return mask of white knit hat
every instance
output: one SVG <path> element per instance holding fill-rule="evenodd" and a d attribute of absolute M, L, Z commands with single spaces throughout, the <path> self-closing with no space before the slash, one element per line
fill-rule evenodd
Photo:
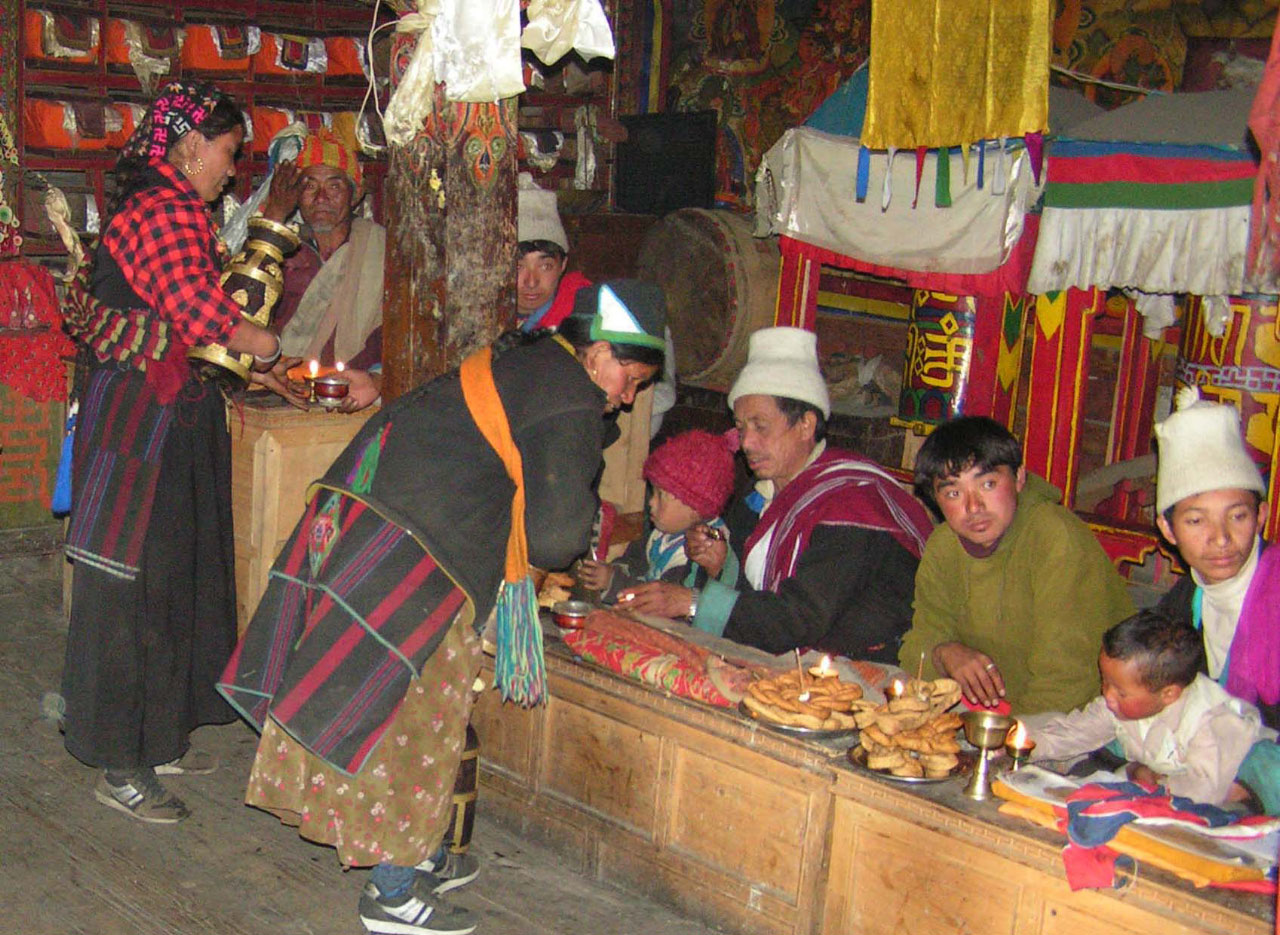
<path fill-rule="evenodd" d="M 828 389 L 818 365 L 816 334 L 805 329 L 790 327 L 772 327 L 758 330 L 750 335 L 748 360 L 729 392 L 728 403 L 731 409 L 739 397 L 758 394 L 784 397 L 808 403 L 820 410 L 825 418 L 830 417 L 830 403 Z"/>
<path fill-rule="evenodd" d="M 557 244 L 568 254 L 569 248 L 568 240 L 558 212 L 556 193 L 538 186 L 530 173 L 524 172 L 518 174 L 518 242 L 525 242 L 542 240 Z"/>
<path fill-rule="evenodd" d="M 1257 465 L 1247 452 L 1241 437 L 1239 412 L 1233 405 L 1211 403 L 1200 399 L 1198 389 L 1184 386 L 1176 395 L 1174 412 L 1154 429 L 1158 444 L 1157 492 L 1157 512 L 1162 513 L 1183 499 L 1212 490 L 1229 489 L 1255 490 L 1264 498 L 1267 492 Z"/>

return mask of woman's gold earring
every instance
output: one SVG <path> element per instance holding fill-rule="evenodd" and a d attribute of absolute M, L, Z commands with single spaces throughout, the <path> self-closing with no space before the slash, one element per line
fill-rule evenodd
<path fill-rule="evenodd" d="M 199 174 L 203 172 L 204 166 L 202 158 L 197 156 L 195 161 L 196 161 L 197 166 L 193 173 L 189 160 L 183 162 L 183 172 L 189 176 L 196 174 Z"/>

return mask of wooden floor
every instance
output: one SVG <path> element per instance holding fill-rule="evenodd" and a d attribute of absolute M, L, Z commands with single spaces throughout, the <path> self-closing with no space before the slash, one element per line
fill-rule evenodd
<path fill-rule="evenodd" d="M 58 688 L 65 638 L 61 604 L 61 555 L 0 557 L 0 869 L 0 931 L 8 935 L 357 935 L 363 931 L 354 909 L 366 872 L 342 872 L 331 850 L 306 843 L 272 817 L 242 805 L 244 780 L 256 745 L 256 735 L 242 723 L 200 729 L 194 742 L 220 756 L 224 767 L 211 776 L 168 779 L 195 813 L 184 824 L 168 827 L 143 825 L 97 804 L 91 793 L 96 774 L 66 754 L 55 726 L 41 714 L 41 696 Z M 695 935 L 712 931 L 660 906 L 561 869 L 554 854 L 521 839 L 486 811 L 482 794 L 472 849 L 483 865 L 479 880 L 457 893 L 457 901 L 480 915 L 480 933 L 520 935 L 623 933 Z"/>

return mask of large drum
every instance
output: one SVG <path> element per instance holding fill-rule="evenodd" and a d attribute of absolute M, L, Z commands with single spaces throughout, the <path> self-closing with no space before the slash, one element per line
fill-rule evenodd
<path fill-rule="evenodd" d="M 750 333 L 774 323 L 780 256 L 776 240 L 753 238 L 750 218 L 725 211 L 688 208 L 671 213 L 651 228 L 642 245 L 636 275 L 661 284 L 667 299 L 678 381 L 723 391 L 728 390 L 746 361 Z"/>

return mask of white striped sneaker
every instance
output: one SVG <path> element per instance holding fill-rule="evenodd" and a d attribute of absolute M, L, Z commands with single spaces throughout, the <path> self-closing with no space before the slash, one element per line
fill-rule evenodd
<path fill-rule="evenodd" d="M 102 803 L 144 822 L 163 824 L 174 824 L 190 816 L 190 811 L 181 800 L 164 787 L 150 767 L 133 772 L 120 786 L 109 782 L 104 772 L 100 776 L 94 791 L 95 797 Z"/>
<path fill-rule="evenodd" d="M 216 756 L 206 751 L 189 748 L 187 752 L 181 757 L 154 767 L 155 773 L 159 775 L 204 775 L 211 774 L 217 770 L 219 762 Z"/>
<path fill-rule="evenodd" d="M 432 896 L 427 888 L 425 878 L 421 875 L 415 877 L 408 893 L 394 902 L 384 899 L 372 882 L 366 884 L 360 897 L 359 910 L 360 919 L 367 931 L 384 935 L 468 935 L 475 930 L 477 923 L 473 913 L 464 908 L 450 904 Z"/>

